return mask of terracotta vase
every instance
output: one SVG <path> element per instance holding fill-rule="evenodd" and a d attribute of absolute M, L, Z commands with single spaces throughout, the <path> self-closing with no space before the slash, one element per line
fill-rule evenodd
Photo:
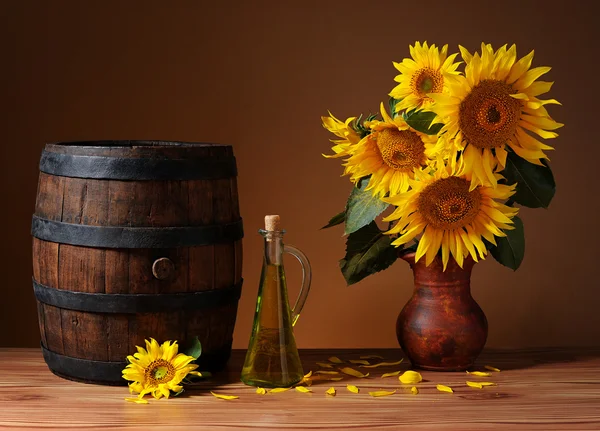
<path fill-rule="evenodd" d="M 415 253 L 410 253 L 402 256 L 410 265 L 413 270 L 415 288 L 412 296 L 399 315 L 396 328 L 397 337 L 400 345 L 414 367 L 427 370 L 446 371 L 461 371 L 470 367 L 482 350 L 486 342 L 488 329 L 487 320 L 482 310 L 472 297 L 470 290 L 470 278 L 474 262 L 470 257 L 464 261 L 463 268 L 459 267 L 455 260 L 451 257 L 446 270 L 442 271 L 442 259 L 438 256 L 427 268 L 424 257 L 415 264 Z"/>

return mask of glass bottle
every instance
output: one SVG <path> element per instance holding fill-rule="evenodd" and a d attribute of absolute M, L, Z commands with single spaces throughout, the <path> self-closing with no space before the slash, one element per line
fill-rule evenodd
<path fill-rule="evenodd" d="M 311 268 L 307 257 L 298 249 L 290 245 L 284 245 L 283 240 L 284 230 L 279 229 L 279 216 L 265 216 L 265 229 L 258 230 L 264 239 L 264 257 L 257 301 L 252 333 L 241 377 L 242 382 L 248 385 L 264 387 L 289 387 L 301 381 L 304 375 L 293 332 L 293 328 L 299 317 L 308 295 L 311 282 Z M 296 256 L 302 267 L 302 283 L 300 292 L 293 309 L 290 309 L 283 260 L 283 252 Z"/>

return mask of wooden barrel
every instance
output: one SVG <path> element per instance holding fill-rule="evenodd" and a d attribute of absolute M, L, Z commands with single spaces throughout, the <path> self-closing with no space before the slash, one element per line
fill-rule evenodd
<path fill-rule="evenodd" d="M 150 336 L 158 341 L 177 340 L 182 347 L 198 336 L 203 346 L 199 369 L 215 371 L 223 367 L 230 356 L 233 332 L 242 282 L 242 222 L 239 212 L 236 163 L 231 146 L 191 143 L 148 141 L 103 141 L 48 144 L 42 153 L 36 207 L 32 223 L 33 247 L 33 287 L 37 302 L 42 349 L 47 364 L 56 375 L 74 380 L 105 384 L 126 384 L 121 375 L 126 356 L 135 352 Z"/>

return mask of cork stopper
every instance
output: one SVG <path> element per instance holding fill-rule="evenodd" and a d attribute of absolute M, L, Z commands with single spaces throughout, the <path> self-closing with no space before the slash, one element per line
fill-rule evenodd
<path fill-rule="evenodd" d="M 281 230 L 280 223 L 280 216 L 278 215 L 266 215 L 265 218 L 265 230 L 268 231 L 279 231 Z"/>

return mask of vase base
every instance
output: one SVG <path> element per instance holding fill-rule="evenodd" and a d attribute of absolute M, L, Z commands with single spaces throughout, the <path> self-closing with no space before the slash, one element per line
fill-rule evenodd
<path fill-rule="evenodd" d="M 471 364 L 464 366 L 433 366 L 417 364 L 411 362 L 413 367 L 418 369 L 430 371 L 445 372 L 449 372 L 466 371 L 473 365 Z"/>

